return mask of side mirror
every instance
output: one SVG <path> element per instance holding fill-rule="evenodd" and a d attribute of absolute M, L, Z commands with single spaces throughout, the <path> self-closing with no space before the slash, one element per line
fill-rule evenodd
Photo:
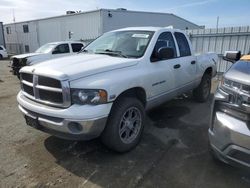
<path fill-rule="evenodd" d="M 241 51 L 225 51 L 224 55 L 223 56 L 223 60 L 224 60 L 234 63 L 240 59 L 241 57 Z"/>
<path fill-rule="evenodd" d="M 160 47 L 156 53 L 156 56 L 158 60 L 163 60 L 175 58 L 173 57 L 175 56 L 173 48 L 165 47 L 161 47 L 161 49 Z"/>
<path fill-rule="evenodd" d="M 52 54 L 58 54 L 59 52 L 59 50 L 55 49 L 52 51 Z"/>

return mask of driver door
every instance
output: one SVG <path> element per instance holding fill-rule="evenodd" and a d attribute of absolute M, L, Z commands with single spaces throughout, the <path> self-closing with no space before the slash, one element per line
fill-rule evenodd
<path fill-rule="evenodd" d="M 65 56 L 70 55 L 70 51 L 69 44 L 65 43 L 66 44 L 60 44 L 56 46 L 52 52 L 52 56 L 50 57 L 55 58 L 56 58 Z"/>
<path fill-rule="evenodd" d="M 181 76 L 181 71 L 178 67 L 179 63 L 179 58 L 177 58 L 177 54 L 175 42 L 173 36 L 171 32 L 163 32 L 159 36 L 155 46 L 151 57 L 150 72 L 150 77 L 149 81 L 151 84 L 151 97 L 155 97 L 164 95 L 170 93 L 174 93 L 176 89 L 181 84 L 178 78 L 179 77 Z M 154 54 L 158 50 L 163 47 L 172 48 L 174 52 L 174 57 L 170 59 L 158 60 L 157 59 Z"/>

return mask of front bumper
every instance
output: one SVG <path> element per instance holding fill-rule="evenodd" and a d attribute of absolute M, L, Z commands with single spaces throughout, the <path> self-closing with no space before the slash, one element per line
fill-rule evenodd
<path fill-rule="evenodd" d="M 73 140 L 87 140 L 92 139 L 97 137 L 101 134 L 105 127 L 107 118 L 113 103 L 93 106 L 87 105 L 73 105 L 67 109 L 63 109 L 47 106 L 33 101 L 27 98 L 19 91 L 17 98 L 19 104 L 19 108 L 22 113 L 26 117 L 32 118 L 38 122 L 38 126 L 34 127 L 37 129 L 43 131 L 61 138 Z"/>
<path fill-rule="evenodd" d="M 227 107 L 231 105 L 225 104 L 226 98 L 223 98 L 224 94 L 217 91 L 213 105 L 211 122 L 208 134 L 209 134 L 209 138 L 211 147 L 216 156 L 223 161 L 230 164 L 238 166 L 242 166 L 250 168 L 250 123 L 247 118 L 248 118 L 248 114 L 245 116 L 240 116 L 237 111 L 231 111 L 233 110 Z M 247 120 L 242 120 L 245 118 Z"/>
<path fill-rule="evenodd" d="M 8 53 L 6 52 L 2 52 L 1 54 L 3 58 L 8 58 Z"/>

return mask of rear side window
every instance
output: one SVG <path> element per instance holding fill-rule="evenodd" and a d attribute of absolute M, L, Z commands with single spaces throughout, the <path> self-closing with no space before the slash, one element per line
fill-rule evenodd
<path fill-rule="evenodd" d="M 69 53 L 70 52 L 69 49 L 69 45 L 67 44 L 61 44 L 59 45 L 54 49 L 52 53 L 55 54 Z"/>
<path fill-rule="evenodd" d="M 74 52 L 78 52 L 82 49 L 83 45 L 84 44 L 78 43 L 72 43 L 71 45 L 73 53 Z"/>
<path fill-rule="evenodd" d="M 190 56 L 191 55 L 191 51 L 187 40 L 185 35 L 183 33 L 175 32 L 175 35 L 174 33 L 177 42 L 180 53 L 181 58 L 182 57 L 186 56 Z"/>

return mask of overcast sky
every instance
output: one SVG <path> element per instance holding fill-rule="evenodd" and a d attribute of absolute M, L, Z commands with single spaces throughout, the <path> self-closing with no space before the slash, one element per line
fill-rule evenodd
<path fill-rule="evenodd" d="M 66 10 L 78 10 L 85 11 L 103 8 L 125 8 L 131 10 L 161 12 L 172 13 L 184 18 L 199 25 L 204 25 L 208 28 L 212 27 L 216 27 L 216 20 L 218 15 L 220 18 L 219 27 L 232 26 L 241 26 L 250 25 L 250 0 L 178 0 L 128 0 L 124 1 L 120 0 L 0 0 L 0 21 L 7 23 L 13 22 L 13 13 L 14 13 L 16 22 L 40 18 L 55 16 L 65 14 Z"/>

